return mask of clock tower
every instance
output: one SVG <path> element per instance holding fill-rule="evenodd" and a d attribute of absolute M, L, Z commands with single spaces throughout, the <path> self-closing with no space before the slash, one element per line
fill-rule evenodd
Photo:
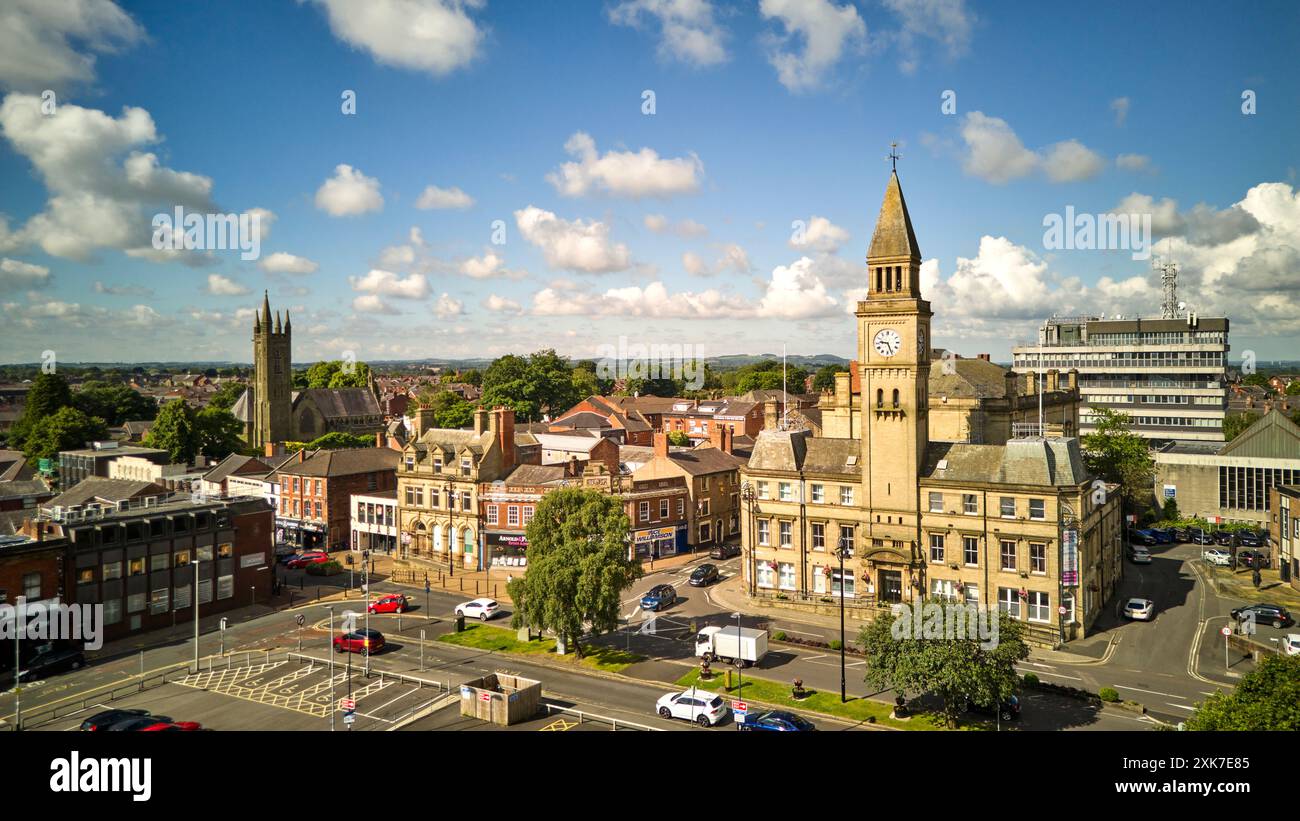
<path fill-rule="evenodd" d="M 857 306 L 858 356 L 863 421 L 861 447 L 863 505 L 869 513 L 868 530 L 869 546 L 893 548 L 915 561 L 912 550 L 920 550 L 918 478 L 928 443 L 928 378 L 930 370 L 930 304 L 920 296 L 920 253 L 896 171 L 891 174 L 867 256 L 868 294 Z"/>

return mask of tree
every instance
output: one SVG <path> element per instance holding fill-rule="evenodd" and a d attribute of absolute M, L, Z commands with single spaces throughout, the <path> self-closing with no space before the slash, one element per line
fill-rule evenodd
<path fill-rule="evenodd" d="M 230 381 L 222 384 L 214 394 L 209 401 L 208 406 L 229 409 L 234 405 L 247 389 L 243 383 Z"/>
<path fill-rule="evenodd" d="M 1178 521 L 1180 517 L 1176 499 L 1171 497 L 1165 499 L 1162 511 L 1162 520 L 1172 522 Z"/>
<path fill-rule="evenodd" d="M 1300 379 L 1290 381 L 1286 386 L 1284 393 L 1288 396 L 1300 396 Z"/>
<path fill-rule="evenodd" d="M 827 365 L 817 370 L 813 380 L 812 388 L 814 392 L 834 391 L 836 378 L 836 374 L 844 370 L 836 365 Z"/>
<path fill-rule="evenodd" d="M 24 454 L 31 460 L 56 458 L 60 451 L 84 447 L 86 442 L 104 438 L 106 434 L 106 425 L 102 418 L 92 417 L 73 407 L 66 406 L 36 421 L 28 432 L 24 445 Z"/>
<path fill-rule="evenodd" d="M 323 435 L 303 446 L 308 450 L 327 449 L 340 449 L 372 447 L 375 441 L 373 436 L 368 436 L 343 432 L 332 432 Z"/>
<path fill-rule="evenodd" d="M 158 411 L 157 402 L 151 397 L 146 397 L 126 385 L 111 385 L 101 382 L 86 382 L 72 397 L 71 404 L 88 415 L 101 417 L 108 425 L 119 425 L 128 420 L 147 420 L 155 418 Z"/>
<path fill-rule="evenodd" d="M 679 383 L 670 378 L 658 378 L 654 379 L 638 378 L 625 379 L 623 395 L 671 397 L 679 396 L 683 391 L 679 390 Z"/>
<path fill-rule="evenodd" d="M 1130 511 L 1137 511 L 1149 506 L 1155 467 L 1146 440 L 1130 431 L 1128 414 L 1105 408 L 1096 408 L 1095 432 L 1082 436 L 1085 462 L 1090 471 L 1108 481 L 1119 483 L 1123 497 Z"/>
<path fill-rule="evenodd" d="M 740 395 L 753 390 L 780 390 L 784 382 L 791 393 L 803 393 L 804 385 L 809 374 L 807 370 L 799 366 L 791 366 L 784 368 L 780 360 L 768 359 L 737 369 L 734 391 Z"/>
<path fill-rule="evenodd" d="M 1260 417 L 1253 414 L 1245 413 L 1227 414 L 1224 419 L 1223 426 L 1225 441 L 1232 441 Z"/>
<path fill-rule="evenodd" d="M 72 404 L 71 391 L 65 378 L 59 374 L 42 372 L 36 375 L 28 392 L 23 415 L 13 423 L 8 435 L 8 441 L 16 448 L 27 450 L 26 441 L 41 420 L 54 414 L 59 410 Z"/>
<path fill-rule="evenodd" d="M 667 435 L 667 440 L 670 445 L 682 447 L 689 446 L 691 443 L 689 436 L 683 431 L 672 430 Z"/>
<path fill-rule="evenodd" d="M 426 408 L 434 411 L 434 423 L 437 428 L 464 428 L 472 424 L 475 405 L 466 400 L 458 394 L 448 390 L 443 390 L 431 395 L 425 394 L 420 397 L 421 408 Z"/>
<path fill-rule="evenodd" d="M 348 369 L 341 360 L 319 361 L 306 370 L 305 387 L 310 389 L 331 388 L 366 387 L 370 369 L 366 363 L 360 362 L 352 363 Z"/>
<path fill-rule="evenodd" d="M 582 651 L 579 641 L 586 624 L 594 635 L 617 629 L 622 593 L 643 575 L 640 563 L 630 558 L 627 543 L 630 525 L 620 498 L 581 488 L 564 488 L 544 494 L 528 527 L 527 573 L 507 584 L 514 607 L 512 627 L 554 631 L 581 657 Z"/>
<path fill-rule="evenodd" d="M 1300 656 L 1268 656 L 1261 661 L 1256 669 L 1245 675 L 1230 694 L 1218 690 L 1209 696 L 1185 722 L 1187 730 L 1218 731 L 1300 731 Z"/>
<path fill-rule="evenodd" d="M 1022 636 L 1022 624 L 998 611 L 996 642 L 982 640 L 973 629 L 966 637 L 944 637 L 942 618 L 932 633 L 930 620 L 921 631 L 915 631 L 905 622 L 899 626 L 910 628 L 896 631 L 893 624 L 900 619 L 913 620 L 905 609 L 901 614 L 881 614 L 860 633 L 859 641 L 867 656 L 866 681 L 875 688 L 920 693 L 933 691 L 942 699 L 944 715 L 950 727 L 955 727 L 968 702 L 994 704 L 1011 696 L 1019 679 L 1014 664 L 1030 655 Z M 958 605 L 943 605 L 954 609 Z"/>
<path fill-rule="evenodd" d="M 478 387 L 482 384 L 483 378 L 483 374 L 477 369 L 470 369 L 459 375 L 459 381 Z"/>
<path fill-rule="evenodd" d="M 1251 386 L 1268 387 L 1268 379 L 1264 374 L 1256 373 L 1245 375 L 1241 380 L 1241 384 Z"/>
<path fill-rule="evenodd" d="M 242 439 L 243 425 L 227 408 L 208 406 L 193 415 L 193 428 L 197 441 L 198 450 L 209 460 L 219 460 L 245 447 Z"/>
<path fill-rule="evenodd" d="M 147 446 L 168 451 L 171 463 L 191 464 L 202 445 L 200 434 L 196 429 L 195 413 L 184 400 L 177 399 L 169 402 L 163 406 L 154 424 L 146 436 L 144 441 Z"/>

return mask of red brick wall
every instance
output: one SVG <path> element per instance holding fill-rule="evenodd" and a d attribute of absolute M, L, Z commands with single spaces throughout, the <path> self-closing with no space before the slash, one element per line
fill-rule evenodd
<path fill-rule="evenodd" d="M 0 559 L 0 588 L 5 594 L 4 603 L 11 605 L 15 604 L 19 596 L 24 594 L 23 578 L 27 573 L 37 572 L 41 574 L 40 598 L 45 599 L 60 595 L 61 571 L 63 563 L 63 546 L 52 546 L 45 549 L 21 552 Z"/>

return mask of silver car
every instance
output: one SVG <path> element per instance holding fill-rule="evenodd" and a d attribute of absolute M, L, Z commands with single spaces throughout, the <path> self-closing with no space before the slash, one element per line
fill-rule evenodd
<path fill-rule="evenodd" d="M 1124 617 L 1135 620 L 1151 621 L 1154 617 L 1154 602 L 1150 600 L 1138 598 L 1131 598 L 1126 603 L 1124 607 Z"/>

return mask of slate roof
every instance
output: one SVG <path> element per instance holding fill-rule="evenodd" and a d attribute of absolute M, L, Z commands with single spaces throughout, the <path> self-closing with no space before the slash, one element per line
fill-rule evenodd
<path fill-rule="evenodd" d="M 1004 445 L 932 442 L 927 449 L 920 477 L 939 480 L 979 483 L 1048 486 L 1077 486 L 1092 478 L 1085 467 L 1078 440 L 1074 438 L 1032 438 L 1010 440 Z"/>
<path fill-rule="evenodd" d="M 30 478 L 35 474 L 35 469 L 26 465 L 26 457 L 21 451 L 9 450 L 0 450 L 0 481 L 7 481 L 24 480 Z"/>
<path fill-rule="evenodd" d="M 868 252 L 868 258 L 912 257 L 919 262 L 921 255 L 897 174 L 895 170 L 889 180 Z"/>
<path fill-rule="evenodd" d="M 396 469 L 401 456 L 397 451 L 387 448 L 373 448 L 366 448 L 322 450 L 301 462 L 291 460 L 280 467 L 277 472 L 290 475 L 332 477 Z"/>
<path fill-rule="evenodd" d="M 764 429 L 759 434 L 752 449 L 748 464 L 749 469 L 759 471 L 807 472 L 837 474 L 847 476 L 861 476 L 861 467 L 859 463 L 860 443 L 855 439 L 813 437 L 808 430 L 785 431 Z"/>
<path fill-rule="evenodd" d="M 553 484 L 561 484 L 565 478 L 565 465 L 540 465 L 524 464 L 516 467 L 504 481 L 507 486 L 517 487 L 522 486 L 541 486 Z"/>
<path fill-rule="evenodd" d="M 1222 455 L 1264 458 L 1287 458 L 1300 459 L 1300 428 L 1280 411 L 1274 408 L 1253 423 L 1231 441 L 1225 444 L 1219 452 Z"/>
<path fill-rule="evenodd" d="M 357 388 L 319 389 L 307 389 L 294 394 L 293 401 L 295 405 L 305 397 L 309 399 L 327 420 L 332 419 L 361 416 L 381 416 L 383 411 L 375 397 L 368 388 Z"/>
<path fill-rule="evenodd" d="M 680 451 L 670 451 L 668 458 L 674 463 L 693 476 L 708 475 L 736 470 L 745 463 L 745 460 L 724 452 L 715 447 L 701 447 L 690 450 Z"/>
<path fill-rule="evenodd" d="M 1002 398 L 1006 396 L 1006 381 L 1007 369 L 986 360 L 977 359 L 954 359 L 932 362 L 928 380 L 928 391 L 931 396 L 945 396 L 953 398 L 971 398 L 975 399 Z M 1023 377 L 1016 376 L 1016 384 L 1023 382 Z"/>
<path fill-rule="evenodd" d="M 233 453 L 222 460 L 208 472 L 203 475 L 203 480 L 214 483 L 220 483 L 233 473 L 248 474 L 266 473 L 271 471 L 271 467 L 258 458 L 241 454 Z"/>
<path fill-rule="evenodd" d="M 112 503 L 141 496 L 164 495 L 171 493 L 164 486 L 148 481 L 114 479 L 103 477 L 89 477 L 45 503 L 48 507 L 82 505 L 92 501 Z"/>
<path fill-rule="evenodd" d="M 9 499 L 44 495 L 49 493 L 50 489 L 42 479 L 28 479 L 26 480 L 0 481 L 0 499 Z"/>

